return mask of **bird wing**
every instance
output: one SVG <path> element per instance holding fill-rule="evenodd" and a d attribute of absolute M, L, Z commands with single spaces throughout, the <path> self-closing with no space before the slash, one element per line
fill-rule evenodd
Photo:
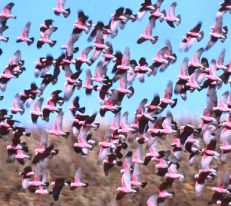
<path fill-rule="evenodd" d="M 180 67 L 180 74 L 183 75 L 188 75 L 188 64 L 189 60 L 186 56 L 186 59 L 185 57 Z"/>
<path fill-rule="evenodd" d="M 166 40 L 165 43 L 166 47 L 167 47 L 170 54 L 172 54 L 172 46 L 170 40 Z"/>
<path fill-rule="evenodd" d="M 80 182 L 81 182 L 81 178 L 82 174 L 81 168 L 78 168 L 75 174 L 75 178 Z"/>
<path fill-rule="evenodd" d="M 5 26 L 1 26 L 0 29 L 0 34 L 2 35 L 3 32 L 9 28 L 10 27 L 3 25 Z"/>
<path fill-rule="evenodd" d="M 122 183 L 122 187 L 127 187 L 125 188 L 131 189 L 131 179 L 130 170 L 125 170 L 122 176 L 121 183 Z"/>
<path fill-rule="evenodd" d="M 89 46 L 83 50 L 81 54 L 81 55 L 83 58 L 87 58 L 89 53 L 93 48 L 92 46 Z"/>
<path fill-rule="evenodd" d="M 41 99 L 40 97 L 34 105 L 34 110 L 37 111 L 41 111 L 41 109 L 44 99 L 42 96 Z"/>
<path fill-rule="evenodd" d="M 148 101 L 145 97 L 140 103 L 138 106 L 137 110 L 135 110 L 140 112 L 138 113 L 144 113 L 145 111 L 145 104 L 147 104 L 147 100 Z"/>
<path fill-rule="evenodd" d="M 199 22 L 194 28 L 189 31 L 197 33 L 200 31 L 202 24 L 202 22 Z"/>
<path fill-rule="evenodd" d="M 218 57 L 217 64 L 222 65 L 223 65 L 225 56 L 226 49 L 224 47 Z"/>
<path fill-rule="evenodd" d="M 43 131 L 41 135 L 40 144 L 44 146 L 45 146 L 45 149 L 47 147 L 48 143 L 48 136 L 47 132 Z"/>
<path fill-rule="evenodd" d="M 141 182 L 141 175 L 140 168 L 138 163 L 135 163 L 134 165 L 134 169 L 132 175 L 132 180 L 135 181 Z"/>
<path fill-rule="evenodd" d="M 129 65 L 130 61 L 130 51 L 128 47 L 126 47 L 122 58 L 122 65 Z"/>
<path fill-rule="evenodd" d="M 6 14 L 11 14 L 11 11 L 14 5 L 14 3 L 10 2 L 12 3 L 9 3 L 4 7 L 3 12 Z"/>
<path fill-rule="evenodd" d="M 156 19 L 154 17 L 150 16 L 149 21 L 145 29 L 145 34 L 151 36 L 152 35 L 152 31 L 155 26 L 155 21 Z"/>
<path fill-rule="evenodd" d="M 62 131 L 62 126 L 63 116 L 64 114 L 62 110 L 61 112 L 59 112 L 55 120 L 54 127 L 55 130 L 58 131 Z"/>
<path fill-rule="evenodd" d="M 204 51 L 203 47 L 202 49 L 201 47 L 200 50 L 199 48 L 193 56 L 193 62 L 195 62 L 199 63 L 200 61 L 201 56 Z"/>
<path fill-rule="evenodd" d="M 222 33 L 223 18 L 223 12 L 217 12 L 216 15 L 215 23 L 214 28 L 214 32 L 218 33 Z"/>
<path fill-rule="evenodd" d="M 66 0 L 58 0 L 57 5 L 58 8 L 64 9 L 65 4 Z"/>
<path fill-rule="evenodd" d="M 175 3 L 174 1 L 170 6 L 167 13 L 169 17 L 175 17 L 175 9 L 177 5 L 176 1 Z"/>
<path fill-rule="evenodd" d="M 167 85 L 166 90 L 165 88 L 164 98 L 168 98 L 171 99 L 173 91 L 173 82 L 170 80 Z"/>
<path fill-rule="evenodd" d="M 27 22 L 23 30 L 22 35 L 24 37 L 28 37 L 29 35 L 30 28 L 31 26 L 31 22 Z"/>
<path fill-rule="evenodd" d="M 128 112 L 125 112 L 122 116 L 120 124 L 122 128 L 128 128 L 129 127 L 128 124 Z"/>
<path fill-rule="evenodd" d="M 56 31 L 57 29 L 57 27 L 50 27 L 52 28 L 48 28 L 44 33 L 48 38 L 49 39 L 52 33 Z"/>
<path fill-rule="evenodd" d="M 158 206 L 158 193 L 156 192 L 155 194 L 150 197 L 149 198 L 147 202 L 147 206 Z"/>
<path fill-rule="evenodd" d="M 92 85 L 93 84 L 91 71 L 88 69 L 86 71 L 86 85 Z"/>

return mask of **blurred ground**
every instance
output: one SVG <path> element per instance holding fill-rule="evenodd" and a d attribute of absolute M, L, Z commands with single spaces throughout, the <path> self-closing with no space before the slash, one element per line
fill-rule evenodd
<path fill-rule="evenodd" d="M 49 142 L 54 142 L 59 151 L 58 155 L 48 162 L 49 181 L 53 181 L 57 177 L 63 177 L 71 181 L 79 165 L 82 169 L 83 177 L 83 182 L 88 182 L 89 186 L 86 188 L 77 189 L 72 191 L 66 188 L 62 190 L 59 202 L 54 202 L 51 195 L 47 195 L 43 196 L 22 191 L 21 186 L 21 179 L 18 173 L 24 168 L 18 162 L 12 163 L 6 163 L 7 156 L 6 147 L 10 142 L 1 140 L 0 147 L 0 166 L 0 206 L 10 205 L 15 206 L 69 206 L 73 205 L 80 206 L 135 206 L 141 206 L 146 205 L 147 198 L 157 191 L 158 184 L 164 179 L 154 174 L 156 173 L 155 168 L 153 163 L 149 163 L 148 167 L 141 166 L 142 181 L 147 181 L 148 185 L 144 189 L 140 189 L 136 195 L 128 195 L 120 201 L 115 201 L 116 187 L 121 185 L 120 179 L 121 177 L 120 168 L 113 168 L 107 177 L 104 175 L 102 165 L 97 165 L 97 159 L 99 148 L 97 147 L 91 152 L 88 158 L 83 160 L 80 156 L 73 151 L 72 145 L 75 140 L 70 136 L 68 140 L 51 136 L 49 138 Z M 218 184 L 220 178 L 218 177 L 211 183 L 208 183 L 201 197 L 195 199 L 194 186 L 195 188 L 194 176 L 200 168 L 197 165 L 193 167 L 188 166 L 187 159 L 189 155 L 184 153 L 180 169 L 186 177 L 184 182 L 175 182 L 173 188 L 175 192 L 175 197 L 166 202 L 166 206 L 198 206 L 207 205 L 208 199 L 212 196 L 211 187 Z M 26 137 L 25 140 L 29 145 L 30 153 L 34 156 L 34 150 L 39 144 L 39 131 L 32 133 L 31 137 Z M 230 163 L 222 164 L 216 161 L 214 167 L 218 166 L 218 176 L 221 176 L 225 171 L 229 171 Z M 104 128 L 100 128 L 96 133 L 93 133 L 93 139 L 102 140 Z M 161 147 L 166 148 L 167 142 L 170 140 L 164 140 L 165 144 L 163 146 L 163 141 L 160 142 Z M 31 165 L 30 161 L 26 161 L 26 165 Z"/>

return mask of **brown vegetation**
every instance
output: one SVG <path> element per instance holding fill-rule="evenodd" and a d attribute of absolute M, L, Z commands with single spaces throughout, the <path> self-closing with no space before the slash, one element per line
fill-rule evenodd
<path fill-rule="evenodd" d="M 68 140 L 51 136 L 49 138 L 49 142 L 54 142 L 59 151 L 59 155 L 48 161 L 49 180 L 52 181 L 57 177 L 63 177 L 71 181 L 79 165 L 82 169 L 83 175 L 83 180 L 89 183 L 89 187 L 78 189 L 71 191 L 66 188 L 62 190 L 59 201 L 54 203 L 52 195 L 43 196 L 22 191 L 21 184 L 21 179 L 18 172 L 24 167 L 15 162 L 10 164 L 6 162 L 7 156 L 6 147 L 9 141 L 1 141 L 0 152 L 1 157 L 0 160 L 0 205 L 25 206 L 67 206 L 71 205 L 86 206 L 126 206 L 130 205 L 137 206 L 141 206 L 146 205 L 147 198 L 157 190 L 158 185 L 163 179 L 155 174 L 155 168 L 153 163 L 149 163 L 148 167 L 142 166 L 141 167 L 142 180 L 149 182 L 146 188 L 142 189 L 135 195 L 128 195 L 120 201 L 115 201 L 116 187 L 120 186 L 121 182 L 120 183 L 121 174 L 118 167 L 113 168 L 107 177 L 104 175 L 102 166 L 97 164 L 97 159 L 99 148 L 97 147 L 90 153 L 87 159 L 82 159 L 79 155 L 74 152 L 73 147 L 74 138 L 70 136 Z M 183 158 L 180 169 L 186 177 L 183 183 L 178 182 L 174 183 L 175 198 L 168 200 L 166 205 L 171 206 L 188 206 L 192 205 L 196 206 L 207 205 L 207 200 L 212 196 L 211 186 L 217 184 L 219 180 L 218 176 L 212 183 L 208 183 L 201 197 L 196 199 L 194 189 L 195 185 L 194 176 L 198 171 L 199 168 L 196 163 L 195 167 L 190 167 L 187 162 L 188 154 L 183 152 Z M 31 137 L 25 138 L 29 146 L 31 154 L 33 154 L 34 150 L 39 143 L 39 131 L 32 133 Z M 215 162 L 218 167 L 219 177 L 230 168 L 230 162 L 223 165 L 217 162 Z M 93 137 L 96 141 L 102 139 L 105 128 L 101 127 L 98 131 L 93 133 Z M 169 148 L 168 140 L 164 140 L 165 144 L 163 146 L 161 139 L 159 145 L 163 148 Z M 25 163 L 30 166 L 30 160 Z M 135 143 L 131 143 L 131 147 L 133 147 Z"/>

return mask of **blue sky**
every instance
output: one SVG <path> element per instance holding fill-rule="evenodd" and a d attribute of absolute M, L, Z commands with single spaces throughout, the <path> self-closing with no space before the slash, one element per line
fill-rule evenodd
<path fill-rule="evenodd" d="M 57 0 L 41 0 L 37 1 L 25 0 L 14 0 L 15 6 L 11 12 L 18 17 L 15 19 L 8 20 L 9 29 L 3 34 L 10 37 L 9 43 L 0 42 L 0 46 L 3 50 L 3 54 L 0 58 L 0 73 L 4 70 L 14 52 L 19 48 L 22 53 L 22 57 L 25 61 L 26 71 L 19 79 L 14 79 L 10 81 L 4 94 L 5 98 L 0 104 L 0 108 L 10 108 L 15 94 L 29 88 L 31 82 L 34 81 L 39 85 L 42 79 L 35 79 L 33 74 L 35 62 L 42 56 L 52 54 L 56 59 L 61 53 L 61 46 L 66 43 L 72 31 L 73 24 L 77 18 L 77 14 L 78 10 L 83 10 L 94 22 L 101 21 L 108 23 L 112 13 L 120 6 L 131 8 L 135 14 L 138 11 L 139 5 L 142 1 L 134 0 L 119 0 L 115 1 L 103 0 L 90 0 L 86 1 L 82 0 L 67 0 L 66 4 L 66 8 L 71 8 L 71 15 L 66 19 L 61 16 L 55 16 L 52 9 L 56 6 Z M 132 59 L 139 60 L 140 57 L 144 56 L 150 64 L 157 51 L 165 45 L 165 40 L 169 39 L 178 58 L 176 63 L 169 66 L 167 70 L 163 73 L 159 73 L 154 77 L 145 78 L 145 83 L 141 84 L 137 79 L 134 83 L 135 95 L 130 99 L 124 98 L 122 112 L 129 111 L 131 118 L 136 110 L 136 107 L 143 98 L 148 98 L 150 101 L 155 93 L 159 93 L 162 97 L 168 80 L 176 82 L 179 71 L 180 64 L 185 57 L 191 58 L 194 52 L 201 47 L 205 47 L 209 39 L 210 26 L 214 24 L 216 13 L 220 0 L 186 0 L 177 0 L 176 14 L 180 14 L 182 18 L 181 24 L 174 29 L 169 27 L 165 22 L 161 23 L 157 21 L 156 26 L 153 30 L 153 35 L 159 35 L 159 40 L 154 46 L 149 42 L 137 46 L 136 42 L 140 34 L 144 32 L 145 27 L 148 21 L 148 14 L 141 21 L 133 23 L 129 22 L 126 26 L 124 30 L 120 30 L 118 36 L 114 39 L 107 39 L 113 43 L 114 51 L 120 50 L 122 53 L 125 47 L 129 46 Z M 16 38 L 20 35 L 23 28 L 27 21 L 32 21 L 30 36 L 35 37 L 35 42 L 39 39 L 40 35 L 39 26 L 44 20 L 52 17 L 54 21 L 54 25 L 58 27 L 57 32 L 52 35 L 51 39 L 57 40 L 56 46 L 51 48 L 47 45 L 43 46 L 39 51 L 36 47 L 36 43 L 29 47 L 25 44 L 16 44 Z M 202 112 L 206 104 L 206 92 L 188 94 L 188 98 L 185 102 L 178 96 L 178 103 L 173 111 L 174 115 L 179 116 L 194 115 L 199 116 Z M 180 41 L 187 31 L 193 28 L 199 21 L 203 22 L 202 26 L 205 36 L 201 42 L 194 45 L 188 53 L 178 51 Z M 223 45 L 220 41 L 212 47 L 208 52 L 205 52 L 203 56 L 207 57 L 210 62 L 212 58 L 217 58 L 222 48 L 226 48 L 225 64 L 229 61 L 230 47 L 231 43 L 230 34 Z M 89 114 L 95 111 L 99 108 L 99 104 L 96 93 L 89 97 L 85 95 L 84 90 L 80 91 L 76 91 L 73 96 L 79 95 L 81 104 L 86 106 Z M 63 89 L 65 77 L 63 72 L 59 78 L 59 82 L 54 86 L 50 85 L 46 90 L 44 94 L 45 102 L 51 92 L 56 89 Z M 87 36 L 83 34 L 79 41 L 74 44 L 82 50 L 90 44 L 86 40 Z M 28 111 L 23 116 L 17 115 L 16 118 L 24 122 L 28 122 Z M 224 15 L 224 24 L 229 27 L 230 13 Z M 167 9 L 173 1 L 165 0 L 161 9 Z M 218 92 L 218 96 L 224 91 L 229 89 L 229 85 L 226 85 Z M 9 1 L 2 0 L 0 7 L 1 10 Z M 111 73 L 112 63 L 108 68 L 108 73 Z M 70 105 L 71 101 L 64 104 L 64 108 Z M 106 119 L 111 118 L 113 115 L 107 114 Z M 96 63 L 89 68 L 93 71 Z M 84 77 L 85 71 L 81 76 L 84 81 Z M 78 57 L 80 53 L 78 52 L 74 57 Z M 87 65 L 82 67 L 87 70 Z M 114 87 L 119 86 L 116 83 Z"/>

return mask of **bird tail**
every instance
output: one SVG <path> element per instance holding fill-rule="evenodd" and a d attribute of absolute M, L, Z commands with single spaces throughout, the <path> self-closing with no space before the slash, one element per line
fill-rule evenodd
<path fill-rule="evenodd" d="M 93 87 L 95 91 L 98 91 L 98 87 L 100 86 L 94 85 L 94 87 Z"/>
<path fill-rule="evenodd" d="M 157 36 L 153 36 L 153 39 L 151 41 L 152 44 L 155 44 L 158 40 L 159 37 Z"/>
<path fill-rule="evenodd" d="M 27 42 L 28 46 L 29 46 L 34 43 L 34 37 L 32 37 L 30 38 L 31 42 Z"/>
<path fill-rule="evenodd" d="M 43 42 L 39 40 L 38 39 L 37 46 L 38 50 L 39 49 L 43 46 L 44 42 Z"/>
<path fill-rule="evenodd" d="M 130 20 L 133 22 L 135 22 L 137 20 L 137 16 L 139 15 L 136 14 L 132 16 L 134 16 L 135 17 Z"/>
<path fill-rule="evenodd" d="M 6 43 L 9 41 L 9 37 L 6 37 L 6 40 L 3 41 Z"/>
<path fill-rule="evenodd" d="M 60 15 L 60 13 L 56 11 L 54 11 L 54 14 L 58 16 Z"/>
<path fill-rule="evenodd" d="M 22 107 L 22 111 L 18 112 L 22 115 L 24 113 L 25 109 L 23 108 Z"/>
<path fill-rule="evenodd" d="M 57 41 L 55 39 L 54 41 L 53 39 L 52 44 L 50 44 L 50 47 L 54 47 Z"/>
<path fill-rule="evenodd" d="M 19 39 L 18 39 L 17 38 L 16 43 L 19 43 L 23 41 Z M 6 42 L 8 41 L 3 41 Z"/>
<path fill-rule="evenodd" d="M 82 107 L 77 110 L 81 113 L 84 113 L 85 111 L 85 107 Z"/>
<path fill-rule="evenodd" d="M 65 135 L 62 136 L 67 139 L 70 134 L 70 132 L 66 132 Z"/>
<path fill-rule="evenodd" d="M 71 11 L 69 7 L 67 10 L 66 8 L 66 12 L 68 12 L 63 14 L 66 19 L 69 15 L 70 15 Z"/>
<path fill-rule="evenodd" d="M 60 152 L 58 151 L 60 150 L 56 149 L 51 151 L 52 157 L 58 154 Z"/>
<path fill-rule="evenodd" d="M 176 106 L 177 102 L 177 98 L 172 100 L 175 102 L 171 104 L 171 108 L 174 108 Z"/>
<path fill-rule="evenodd" d="M 117 109 L 112 111 L 115 115 L 116 114 L 120 112 L 121 111 L 121 107 L 117 107 Z"/>
<path fill-rule="evenodd" d="M 161 13 L 164 15 L 162 16 L 164 17 L 160 18 L 160 22 L 163 22 L 164 20 L 165 15 L 166 17 L 166 11 L 164 9 Z"/>
<path fill-rule="evenodd" d="M 179 25 L 181 22 L 181 15 L 177 15 L 177 18 L 180 20 L 175 24 Z"/>
<path fill-rule="evenodd" d="M 175 53 L 171 56 L 175 57 L 175 59 L 170 62 L 173 64 L 176 62 L 177 58 L 176 54 Z"/>
<path fill-rule="evenodd" d="M 222 29 L 225 31 L 222 33 L 227 34 L 228 32 L 228 27 L 226 26 L 225 25 Z"/>
<path fill-rule="evenodd" d="M 147 182 L 142 182 L 141 187 L 144 188 L 147 186 Z"/>
<path fill-rule="evenodd" d="M 132 92 L 129 94 L 127 94 L 127 97 L 130 98 L 132 97 L 134 93 L 134 89 L 133 86 L 130 86 L 128 89 Z"/>
<path fill-rule="evenodd" d="M 100 116 L 103 117 L 105 116 L 106 111 L 101 109 L 100 110 Z"/>
<path fill-rule="evenodd" d="M 147 40 L 141 37 L 137 40 L 137 44 L 141 44 L 146 41 L 147 41 Z"/>
<path fill-rule="evenodd" d="M 73 47 L 73 53 L 75 53 L 79 51 L 79 47 L 75 47 L 74 49 Z"/>
<path fill-rule="evenodd" d="M 203 39 L 204 36 L 204 32 L 202 30 L 200 33 L 199 31 L 200 37 L 197 38 L 198 43 L 199 42 Z"/>
<path fill-rule="evenodd" d="M 116 162 L 117 166 L 121 167 L 122 165 L 122 161 L 118 161 Z"/>

